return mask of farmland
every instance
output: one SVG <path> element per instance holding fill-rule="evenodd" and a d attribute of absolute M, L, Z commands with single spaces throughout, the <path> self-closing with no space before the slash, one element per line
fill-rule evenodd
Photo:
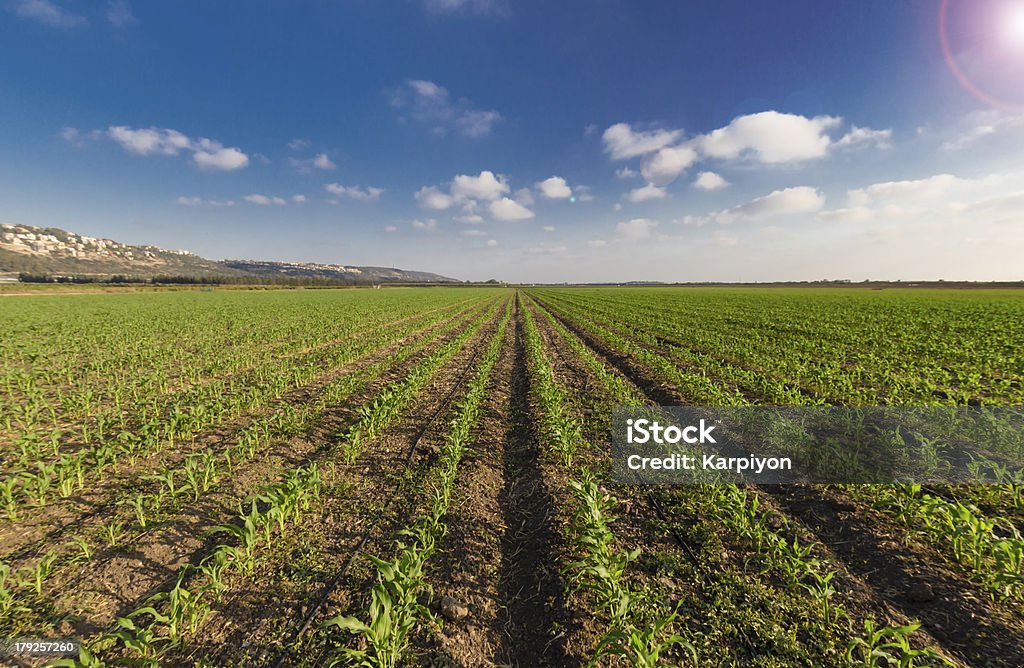
<path fill-rule="evenodd" d="M 628 486 L 608 483 L 612 407 L 658 405 L 1018 406 L 1024 403 L 1024 293 L 1010 290 L 922 290 L 678 288 L 435 288 L 39 295 L 0 299 L 0 637 L 83 639 L 84 652 L 60 665 L 447 665 L 816 666 L 1024 666 L 1024 478 L 1019 470 L 1001 472 L 1000 485 Z"/>

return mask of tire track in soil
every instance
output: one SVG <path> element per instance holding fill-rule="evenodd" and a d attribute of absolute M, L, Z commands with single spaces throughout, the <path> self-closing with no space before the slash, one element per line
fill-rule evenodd
<path fill-rule="evenodd" d="M 495 365 L 491 382 L 486 395 L 480 427 L 462 462 L 456 484 L 456 496 L 448 517 L 448 530 L 439 550 L 436 564 L 429 569 L 428 576 L 434 585 L 436 601 L 448 595 L 467 608 L 468 614 L 461 620 L 447 620 L 440 632 L 420 652 L 435 666 L 495 666 L 503 643 L 504 627 L 499 608 L 500 592 L 499 574 L 502 555 L 502 537 L 507 530 L 499 498 L 504 486 L 503 446 L 511 427 L 508 418 L 512 409 L 516 323 L 512 321 L 506 331 L 501 353 Z"/>
<path fill-rule="evenodd" d="M 324 493 L 320 509 L 288 532 L 296 537 L 288 544 L 293 553 L 271 556 L 274 575 L 240 580 L 244 586 L 215 608 L 222 624 L 203 636 L 203 643 L 173 657 L 191 664 L 201 657 L 218 665 L 279 665 L 296 665 L 288 659 L 298 659 L 301 665 L 326 665 L 328 648 L 315 640 L 309 646 L 293 636 L 305 617 L 323 618 L 335 614 L 359 614 L 355 607 L 361 593 L 373 582 L 358 580 L 349 572 L 357 553 L 388 555 L 393 551 L 393 539 L 419 500 L 423 477 L 440 451 L 448 427 L 447 414 L 453 409 L 449 399 L 454 399 L 489 342 L 505 309 L 500 306 L 444 367 L 438 371 L 409 407 L 377 438 L 369 442 L 354 466 L 337 464 L 337 478 L 345 482 L 338 494 Z M 303 583 L 287 578 L 293 563 L 310 554 L 323 561 L 311 580 Z M 314 607 L 325 594 L 329 615 Z M 417 456 L 407 470 L 404 466 L 413 447 Z"/>
<path fill-rule="evenodd" d="M 922 623 L 921 629 L 941 648 L 967 665 L 988 668 L 1015 668 L 1024 665 L 1024 627 L 1019 620 L 1001 613 L 987 603 L 985 595 L 968 582 L 943 568 L 913 555 L 895 541 L 882 537 L 876 526 L 865 523 L 855 504 L 806 486 L 787 486 L 781 489 L 759 488 L 830 552 L 843 568 L 867 586 L 872 597 L 905 618 L 916 619 Z M 666 405 L 677 403 L 680 399 L 632 359 L 614 351 L 542 301 L 534 298 L 537 303 L 637 386 L 651 401 Z M 909 593 L 919 589 L 922 583 L 931 588 L 935 599 L 927 602 L 915 601 Z"/>
<path fill-rule="evenodd" d="M 565 588 L 554 557 L 559 540 L 554 523 L 554 499 L 542 467 L 539 440 L 531 420 L 528 371 L 521 298 L 517 293 L 515 312 L 515 336 L 510 399 L 508 407 L 509 422 L 502 444 L 502 464 L 503 486 L 498 499 L 505 527 L 501 545 L 501 564 L 499 570 L 499 608 L 505 617 L 502 641 L 498 649 L 497 663 L 513 666 L 577 666 L 579 661 L 567 655 L 564 632 L 552 634 L 569 623 L 564 598 Z"/>

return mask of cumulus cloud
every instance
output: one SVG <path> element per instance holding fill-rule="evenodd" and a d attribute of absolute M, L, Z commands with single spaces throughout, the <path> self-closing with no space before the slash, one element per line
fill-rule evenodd
<path fill-rule="evenodd" d="M 534 205 L 534 198 L 532 192 L 527 188 L 521 188 L 515 192 L 513 198 L 517 203 L 527 207 Z"/>
<path fill-rule="evenodd" d="M 841 121 L 839 117 L 821 116 L 813 118 L 773 111 L 767 111 L 735 118 L 726 126 L 695 138 L 693 142 L 705 156 L 722 159 L 734 159 L 745 157 L 764 163 L 773 164 L 804 161 L 824 157 L 832 141 L 826 131 L 839 125 Z"/>
<path fill-rule="evenodd" d="M 191 153 L 195 164 L 201 168 L 231 171 L 247 167 L 250 158 L 239 149 L 234 147 L 224 147 L 220 142 L 206 138 L 193 139 L 176 130 L 152 127 L 137 129 L 126 126 L 110 126 L 107 131 L 107 136 L 127 151 L 139 155 L 178 155 L 183 152 Z"/>
<path fill-rule="evenodd" d="M 471 199 L 488 201 L 497 199 L 510 191 L 506 178 L 500 175 L 496 175 L 488 170 L 484 170 L 478 176 L 460 175 L 455 176 L 451 184 L 451 195 L 458 201 Z"/>
<path fill-rule="evenodd" d="M 338 183 L 329 183 L 324 186 L 325 190 L 339 199 L 346 198 L 357 201 L 364 202 L 374 202 L 379 200 L 385 189 L 374 187 L 368 187 L 364 189 L 359 186 L 345 186 Z"/>
<path fill-rule="evenodd" d="M 556 231 L 556 227 L 551 225 L 547 225 L 542 228 L 544 232 L 548 233 L 552 233 Z"/>
<path fill-rule="evenodd" d="M 636 178 L 640 176 L 639 172 L 627 166 L 616 170 L 615 174 L 616 178 L 623 179 L 629 179 Z"/>
<path fill-rule="evenodd" d="M 648 239 L 652 236 L 652 232 L 659 222 L 650 219 L 642 218 L 635 218 L 630 220 L 617 223 L 615 228 L 617 236 L 625 240 L 632 241 L 640 241 Z"/>
<path fill-rule="evenodd" d="M 187 206 L 199 206 L 203 204 L 203 200 L 198 197 L 194 197 L 178 196 L 175 201 L 178 205 Z"/>
<path fill-rule="evenodd" d="M 301 194 L 297 194 L 292 196 L 292 201 L 296 203 L 304 203 L 307 201 L 307 197 Z"/>
<path fill-rule="evenodd" d="M 1024 135 L 1024 113 L 1019 113 L 994 110 L 974 111 L 966 117 L 960 125 L 963 126 L 958 136 L 943 143 L 941 149 L 952 151 L 965 149 L 989 137 L 1012 135 Z"/>
<path fill-rule="evenodd" d="M 413 195 L 415 199 L 421 208 L 429 210 L 444 210 L 449 208 L 455 203 L 455 199 L 449 194 L 443 192 L 434 186 L 424 186 Z"/>
<path fill-rule="evenodd" d="M 108 4 L 106 17 L 109 23 L 114 27 L 118 29 L 126 29 L 137 25 L 138 21 L 134 14 L 129 3 L 125 0 L 111 0 Z"/>
<path fill-rule="evenodd" d="M 593 240 L 589 240 L 586 245 L 590 248 L 594 249 L 606 247 L 608 245 L 606 240 L 600 239 L 595 239 Z"/>
<path fill-rule="evenodd" d="M 695 163 L 699 157 L 695 149 L 689 146 L 679 146 L 662 148 L 652 153 L 645 158 L 641 170 L 642 176 L 651 184 L 664 186 L 670 184 L 685 170 Z"/>
<path fill-rule="evenodd" d="M 667 193 L 664 188 L 650 184 L 646 185 L 632 190 L 625 195 L 625 199 L 632 203 L 638 203 L 667 197 Z"/>
<path fill-rule="evenodd" d="M 563 245 L 556 246 L 552 246 L 545 244 L 542 244 L 528 248 L 528 253 L 534 255 L 553 255 L 562 254 L 568 251 L 567 247 Z"/>
<path fill-rule="evenodd" d="M 194 197 L 180 196 L 176 198 L 175 203 L 182 206 L 189 206 L 193 207 L 200 206 L 225 207 L 233 207 L 239 203 L 235 200 L 205 200 L 199 197 Z"/>
<path fill-rule="evenodd" d="M 859 189 L 849 190 L 848 195 L 849 201 L 852 206 L 863 206 L 875 203 L 897 201 L 901 202 L 934 199 L 946 194 L 955 185 L 962 180 L 951 174 L 940 174 L 925 179 L 881 182 Z"/>
<path fill-rule="evenodd" d="M 533 203 L 533 197 L 529 190 L 524 188 L 517 191 L 513 198 L 507 197 L 511 190 L 506 177 L 484 169 L 479 175 L 456 175 L 447 185 L 448 193 L 436 186 L 424 186 L 413 195 L 420 207 L 427 210 L 446 210 L 457 204 L 462 206 L 462 214 L 453 218 L 457 222 L 475 224 L 483 221 L 479 211 L 486 210 L 496 220 L 512 221 L 532 218 L 534 214 L 528 207 Z"/>
<path fill-rule="evenodd" d="M 336 166 L 325 153 L 318 153 L 313 159 L 313 166 L 322 170 L 332 170 L 336 168 Z"/>
<path fill-rule="evenodd" d="M 728 187 L 730 183 L 716 172 L 706 171 L 700 173 L 694 181 L 694 187 L 706 191 L 714 191 Z"/>
<path fill-rule="evenodd" d="M 300 138 L 294 138 L 289 141 L 287 145 L 290 150 L 297 151 L 302 150 L 308 148 L 312 145 L 310 141 L 306 139 Z"/>
<path fill-rule="evenodd" d="M 393 225 L 389 225 L 384 228 L 385 233 L 394 233 L 398 231 L 398 230 L 397 226 Z"/>
<path fill-rule="evenodd" d="M 232 171 L 246 167 L 250 163 L 247 155 L 239 149 L 234 147 L 225 147 L 217 142 L 207 139 L 199 139 L 198 148 L 193 154 L 193 162 L 202 169 L 211 169 L 225 171 Z"/>
<path fill-rule="evenodd" d="M 568 199 L 573 195 L 572 190 L 563 177 L 553 176 L 537 183 L 536 186 L 541 195 L 549 199 Z"/>
<path fill-rule="evenodd" d="M 429 219 L 423 220 L 417 219 L 412 221 L 411 225 L 413 229 L 418 231 L 433 232 L 437 230 L 438 226 L 437 220 L 433 219 Z"/>
<path fill-rule="evenodd" d="M 874 217 L 874 213 L 872 209 L 862 206 L 842 208 L 818 212 L 817 216 L 818 220 L 846 223 L 866 222 L 870 220 Z"/>
<path fill-rule="evenodd" d="M 497 241 L 493 239 L 489 239 L 485 244 L 489 247 L 496 247 L 499 245 Z"/>
<path fill-rule="evenodd" d="M 298 158 L 292 157 L 288 158 L 288 162 L 293 168 L 302 173 L 309 173 L 315 170 L 329 171 L 336 169 L 336 165 L 329 157 L 326 153 L 321 152 L 310 158 Z"/>
<path fill-rule="evenodd" d="M 23 18 L 35 21 L 54 28 L 69 29 L 85 26 L 89 22 L 82 16 L 69 12 L 50 0 L 16 0 L 10 4 L 11 10 L 17 15 Z"/>
<path fill-rule="evenodd" d="M 877 148 L 891 148 L 892 129 L 884 129 L 880 130 L 855 126 L 854 124 L 850 130 L 836 142 L 836 146 L 840 148 L 846 148 L 864 146 L 873 146 Z"/>
<path fill-rule="evenodd" d="M 480 15 L 496 15 L 500 16 L 506 14 L 508 9 L 504 0 L 424 0 L 424 5 L 428 11 L 439 14 L 450 13 L 464 13 Z"/>
<path fill-rule="evenodd" d="M 491 216 L 497 220 L 511 222 L 531 219 L 534 217 L 534 213 L 526 207 L 519 203 L 507 197 L 490 202 L 489 209 Z"/>
<path fill-rule="evenodd" d="M 461 234 L 462 236 L 471 237 L 481 237 L 486 236 L 486 233 L 480 230 L 476 229 L 468 229 L 462 231 Z"/>
<path fill-rule="evenodd" d="M 501 114 L 494 110 L 477 109 L 466 99 L 453 100 L 449 91 L 444 87 L 431 81 L 409 79 L 391 93 L 391 106 L 399 112 L 399 116 L 402 121 L 410 120 L 430 127 L 434 133 L 442 136 L 454 130 L 466 137 L 476 139 L 488 136 L 502 119 Z"/>
<path fill-rule="evenodd" d="M 616 123 L 606 129 L 602 136 L 605 150 L 613 160 L 623 160 L 640 156 L 668 146 L 674 143 L 683 136 L 683 130 L 672 130 L 658 129 L 646 131 L 635 131 L 629 123 Z"/>
<path fill-rule="evenodd" d="M 269 196 L 262 194 L 251 194 L 243 197 L 242 199 L 247 202 L 263 206 L 273 205 L 282 206 L 287 203 L 284 198 L 275 196 Z"/>
<path fill-rule="evenodd" d="M 815 187 L 801 186 L 778 190 L 731 208 L 722 210 L 705 215 L 688 215 L 676 221 L 684 225 L 701 226 L 710 222 L 726 224 L 747 220 L 755 220 L 786 215 L 795 215 L 818 212 L 824 207 L 825 197 Z"/>
<path fill-rule="evenodd" d="M 581 185 L 574 186 L 574 194 L 577 201 L 582 202 L 588 202 L 594 199 L 589 186 Z"/>

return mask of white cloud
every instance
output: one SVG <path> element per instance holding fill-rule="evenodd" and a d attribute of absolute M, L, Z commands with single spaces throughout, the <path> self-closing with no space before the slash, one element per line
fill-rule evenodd
<path fill-rule="evenodd" d="M 649 239 L 653 230 L 659 222 L 644 218 L 635 218 L 630 220 L 617 223 L 615 228 L 617 236 L 623 239 L 631 241 L 639 241 Z"/>
<path fill-rule="evenodd" d="M 627 166 L 616 170 L 615 174 L 616 178 L 623 179 L 629 179 L 636 178 L 640 176 L 639 172 Z"/>
<path fill-rule="evenodd" d="M 292 196 L 292 201 L 296 203 L 303 203 L 307 202 L 307 197 L 301 194 L 297 194 Z"/>
<path fill-rule="evenodd" d="M 10 6 L 13 12 L 21 17 L 39 22 L 54 28 L 68 29 L 81 27 L 87 25 L 88 21 L 82 16 L 68 12 L 58 5 L 50 0 L 15 0 Z"/>
<path fill-rule="evenodd" d="M 537 183 L 536 186 L 539 191 L 545 198 L 552 199 L 569 199 L 572 195 L 572 190 L 563 177 L 553 176 Z"/>
<path fill-rule="evenodd" d="M 519 204 L 528 207 L 534 204 L 534 198 L 531 192 L 528 188 L 521 188 L 514 193 L 514 200 Z"/>
<path fill-rule="evenodd" d="M 785 215 L 796 215 L 820 211 L 825 203 L 825 197 L 813 187 L 802 186 L 778 190 L 740 205 L 705 215 L 687 215 L 675 222 L 689 226 L 701 226 L 710 222 L 721 224 L 728 224 L 745 220 L 755 220 Z"/>
<path fill-rule="evenodd" d="M 455 122 L 457 127 L 464 136 L 471 138 L 480 138 L 485 137 L 490 134 L 496 124 L 502 120 L 502 116 L 498 112 L 491 110 L 484 111 L 478 110 L 467 110 L 458 115 Z"/>
<path fill-rule="evenodd" d="M 411 225 L 414 230 L 420 231 L 433 232 L 437 230 L 438 226 L 437 220 L 432 219 L 421 220 L 417 219 L 412 221 Z"/>
<path fill-rule="evenodd" d="M 394 233 L 398 231 L 398 230 L 397 226 L 393 225 L 389 225 L 384 228 L 385 233 Z"/>
<path fill-rule="evenodd" d="M 574 194 L 577 201 L 582 202 L 588 202 L 594 199 L 589 186 L 581 185 L 574 186 Z"/>
<path fill-rule="evenodd" d="M 175 201 L 176 204 L 183 206 L 200 206 L 225 207 L 233 207 L 239 203 L 235 200 L 204 200 L 198 197 L 193 197 L 179 196 Z"/>
<path fill-rule="evenodd" d="M 226 171 L 232 171 L 246 167 L 249 162 L 248 156 L 238 148 L 232 147 L 224 147 L 217 142 L 206 139 L 199 139 L 199 148 L 193 155 L 194 162 L 202 169 L 212 169 Z"/>
<path fill-rule="evenodd" d="M 329 183 L 324 186 L 325 190 L 339 199 L 344 198 L 362 202 L 374 202 L 379 200 L 385 189 L 374 187 L 368 187 L 364 189 L 359 186 L 344 186 L 338 183 Z"/>
<path fill-rule="evenodd" d="M 867 222 L 873 218 L 874 214 L 873 210 L 867 207 L 859 206 L 822 211 L 817 214 L 817 219 L 825 221 L 833 221 L 843 223 Z"/>
<path fill-rule="evenodd" d="M 891 148 L 892 129 L 887 129 L 879 130 L 868 128 L 859 127 L 854 125 L 851 130 L 836 142 L 836 146 L 842 148 L 846 148 L 858 146 L 874 146 L 877 148 Z"/>
<path fill-rule="evenodd" d="M 482 224 L 484 222 L 484 218 L 477 214 L 466 214 L 453 217 L 453 222 L 472 225 Z"/>
<path fill-rule="evenodd" d="M 108 3 L 107 16 L 108 22 L 117 29 L 124 29 L 132 27 L 138 24 L 138 20 L 133 13 L 130 4 L 125 0 L 112 0 Z"/>
<path fill-rule="evenodd" d="M 551 225 L 547 225 L 542 228 L 544 232 L 548 233 L 552 233 L 556 231 L 556 227 Z"/>
<path fill-rule="evenodd" d="M 175 199 L 176 204 L 184 206 L 198 206 L 203 204 L 203 200 L 198 197 L 192 197 L 180 196 Z"/>
<path fill-rule="evenodd" d="M 322 170 L 332 170 L 336 168 L 336 164 L 332 162 L 326 153 L 318 153 L 313 159 L 313 166 Z"/>
<path fill-rule="evenodd" d="M 773 111 L 759 113 L 737 117 L 726 126 L 695 138 L 692 142 L 705 156 L 722 159 L 733 159 L 747 157 L 763 163 L 775 164 L 801 161 L 825 157 L 832 140 L 825 131 L 842 123 L 840 117 L 820 116 L 813 118 Z"/>
<path fill-rule="evenodd" d="M 608 245 L 606 241 L 602 239 L 595 239 L 587 241 L 587 246 L 593 249 L 606 247 Z"/>
<path fill-rule="evenodd" d="M 486 244 L 489 247 L 495 247 L 499 246 L 497 241 L 493 239 L 489 239 Z"/>
<path fill-rule="evenodd" d="M 444 210 L 450 208 L 455 202 L 454 198 L 450 195 L 440 191 L 437 187 L 431 186 L 424 186 L 413 195 L 415 199 L 421 208 L 429 210 Z"/>
<path fill-rule="evenodd" d="M 700 173 L 694 181 L 693 186 L 699 189 L 707 191 L 715 191 L 727 187 L 731 184 L 716 172 L 706 171 Z"/>
<path fill-rule="evenodd" d="M 649 183 L 662 186 L 670 184 L 686 169 L 695 163 L 698 158 L 697 152 L 689 146 L 679 146 L 662 148 L 656 151 L 645 158 L 641 170 L 641 174 Z"/>
<path fill-rule="evenodd" d="M 730 213 L 752 218 L 783 215 L 793 215 L 818 211 L 824 206 L 825 198 L 819 191 L 812 187 L 802 186 L 777 190 L 739 206 L 729 210 Z"/>
<path fill-rule="evenodd" d="M 642 187 L 634 189 L 625 195 L 626 200 L 633 203 L 638 203 L 667 197 L 667 193 L 664 188 L 659 187 L 652 184 L 648 184 Z"/>
<path fill-rule="evenodd" d="M 508 9 L 503 0 L 425 0 L 424 4 L 428 11 L 435 13 L 465 13 L 481 15 L 503 15 L 507 13 Z"/>
<path fill-rule="evenodd" d="M 462 236 L 471 237 L 481 237 L 486 236 L 486 233 L 480 230 L 476 229 L 468 229 L 461 232 Z"/>
<path fill-rule="evenodd" d="M 125 126 L 110 126 L 107 131 L 109 137 L 128 151 L 140 155 L 160 154 L 169 155 L 177 155 L 184 150 L 191 150 L 193 146 L 192 140 L 182 133 L 171 129 L 162 129 L 153 127 L 144 129 L 135 129 Z"/>
<path fill-rule="evenodd" d="M 870 185 L 865 188 L 850 190 L 848 195 L 851 206 L 864 206 L 872 203 L 898 201 L 902 202 L 934 199 L 946 194 L 955 185 L 962 180 L 950 174 L 940 174 L 925 179 L 883 182 Z"/>
<path fill-rule="evenodd" d="M 443 136 L 453 129 L 466 137 L 476 139 L 488 136 L 502 119 L 501 114 L 494 110 L 475 109 L 468 100 L 453 101 L 449 92 L 446 88 L 431 81 L 409 79 L 391 93 L 391 106 L 399 111 L 401 121 L 410 120 L 429 126 L 436 135 Z"/>
<path fill-rule="evenodd" d="M 284 198 L 275 196 L 269 196 L 261 194 L 251 194 L 243 197 L 242 199 L 247 202 L 263 206 L 273 205 L 282 206 L 288 203 Z"/>
<path fill-rule="evenodd" d="M 716 233 L 713 238 L 713 243 L 720 247 L 730 247 L 738 245 L 738 239 L 734 236 L 724 234 L 720 233 Z"/>
<path fill-rule="evenodd" d="M 294 138 L 288 142 L 287 146 L 290 150 L 297 151 L 302 150 L 308 148 L 312 145 L 310 141 L 306 139 L 300 138 Z"/>
<path fill-rule="evenodd" d="M 1024 113 L 1018 113 L 993 110 L 971 112 L 961 124 L 966 127 L 957 138 L 949 140 L 942 145 L 941 149 L 954 151 L 964 149 L 986 138 L 1001 135 L 1024 133 Z"/>
<path fill-rule="evenodd" d="M 507 197 L 503 197 L 490 203 L 489 208 L 491 216 L 500 221 L 518 221 L 530 219 L 534 218 L 534 213 L 526 207 Z"/>
<path fill-rule="evenodd" d="M 489 201 L 494 200 L 511 191 L 504 176 L 497 176 L 489 170 L 484 170 L 478 176 L 458 175 L 454 178 L 451 184 L 451 195 L 458 201 L 474 199 Z"/>
<path fill-rule="evenodd" d="M 568 248 L 564 245 L 558 246 L 551 246 L 544 244 L 538 246 L 530 247 L 527 252 L 533 255 L 552 255 L 567 253 Z"/>
<path fill-rule="evenodd" d="M 191 152 L 196 165 L 203 169 L 213 169 L 231 171 L 246 167 L 249 162 L 248 156 L 236 147 L 225 147 L 219 142 L 206 138 L 193 139 L 176 130 L 151 127 L 140 129 L 135 129 L 125 126 L 110 126 L 107 131 L 107 136 L 129 152 L 139 155 L 178 155 L 182 152 Z"/>
<path fill-rule="evenodd" d="M 634 131 L 629 123 L 616 123 L 605 130 L 602 136 L 605 150 L 613 160 L 623 160 L 646 154 L 668 146 L 683 136 L 683 130 L 667 130 L 661 129 L 646 131 Z"/>
<path fill-rule="evenodd" d="M 1024 190 L 988 198 L 966 204 L 958 203 L 951 206 L 951 210 L 955 215 L 964 217 L 971 222 L 981 219 L 997 223 L 1011 222 L 1016 223 L 1024 223 Z"/>

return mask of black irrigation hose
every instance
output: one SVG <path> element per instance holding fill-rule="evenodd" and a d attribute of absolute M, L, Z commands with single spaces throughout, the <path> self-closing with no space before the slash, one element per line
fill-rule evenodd
<path fill-rule="evenodd" d="M 290 656 L 288 648 L 306 633 L 320 609 L 326 604 L 329 597 L 337 588 L 355 559 L 383 518 L 383 513 L 379 513 L 376 517 L 362 533 L 359 540 L 340 569 L 328 583 L 317 602 L 308 609 L 301 626 L 286 642 L 281 656 L 272 668 L 281 668 Z M 475 354 L 441 404 L 419 431 L 411 444 L 404 463 L 403 472 L 408 470 L 420 443 L 429 430 L 450 405 L 459 389 L 464 385 L 465 380 L 476 366 L 479 359 L 486 347 L 482 346 Z M 393 503 L 403 483 L 399 482 L 386 507 Z"/>

